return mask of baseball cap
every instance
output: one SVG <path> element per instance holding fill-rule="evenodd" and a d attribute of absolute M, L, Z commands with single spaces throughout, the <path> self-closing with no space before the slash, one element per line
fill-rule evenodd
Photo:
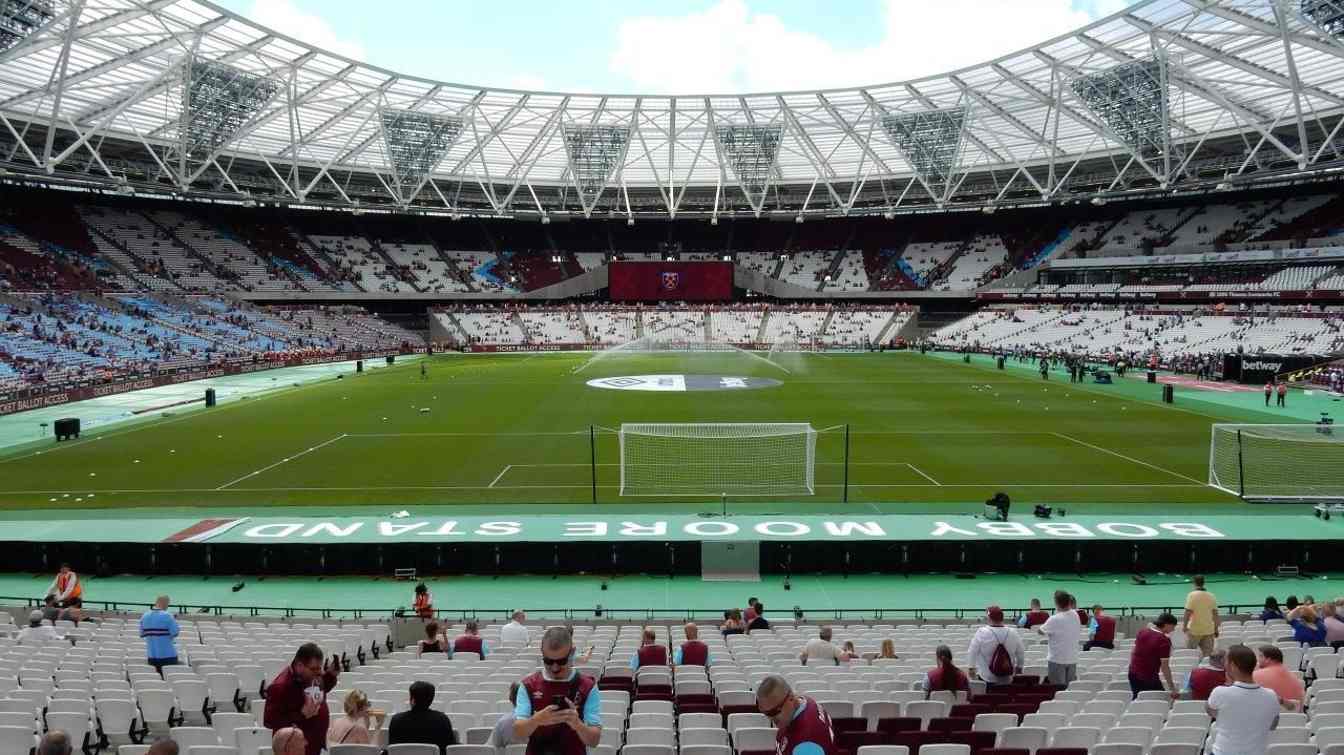
<path fill-rule="evenodd" d="M 986 610 L 987 617 L 993 622 L 1002 622 L 1004 618 L 1004 613 L 1001 607 L 994 605 L 990 605 Z"/>

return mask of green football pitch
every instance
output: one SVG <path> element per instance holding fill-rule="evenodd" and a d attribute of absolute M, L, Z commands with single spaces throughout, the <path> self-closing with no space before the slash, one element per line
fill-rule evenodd
<path fill-rule="evenodd" d="M 1060 372 L 1044 383 L 1034 373 L 911 353 L 786 355 L 773 363 L 742 353 L 606 355 L 596 360 L 585 354 L 435 356 L 424 361 L 427 375 L 414 363 L 91 434 L 76 442 L 16 449 L 0 459 L 0 505 L 6 509 L 172 507 L 363 507 L 381 512 L 433 504 L 461 505 L 491 514 L 500 504 L 540 504 L 535 511 L 577 511 L 592 502 L 595 470 L 597 503 L 614 511 L 654 506 L 667 510 L 714 510 L 719 496 L 622 497 L 618 437 L 607 429 L 638 422 L 806 422 L 818 429 L 814 494 L 780 498 L 732 497 L 728 504 L 740 511 L 917 513 L 974 505 L 1002 490 L 1018 501 L 1083 507 L 1096 512 L 1187 506 L 1247 511 L 1236 499 L 1206 486 L 1211 422 L 1256 420 L 1229 410 L 1220 416 L 1143 399 L 1125 386 L 1072 386 Z M 590 388 L 592 379 L 655 374 L 774 378 L 779 385 L 748 390 L 646 392 Z"/>

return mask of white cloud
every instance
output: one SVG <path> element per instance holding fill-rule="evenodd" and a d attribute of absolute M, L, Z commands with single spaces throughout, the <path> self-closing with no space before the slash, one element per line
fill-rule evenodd
<path fill-rule="evenodd" d="M 776 15 L 752 12 L 745 0 L 721 0 L 703 12 L 679 16 L 635 17 L 621 21 L 608 69 L 633 91 L 698 94 L 841 87 L 911 79 L 971 65 L 1045 41 L 1126 6 L 1126 0 L 1090 0 L 1085 10 L 1066 0 L 885 0 L 882 38 L 875 46 L 856 49 L 838 49 L 821 37 L 804 29 L 791 29 Z"/>
<path fill-rule="evenodd" d="M 259 24 L 319 48 L 361 61 L 367 60 L 365 48 L 359 41 L 341 38 L 319 14 L 305 12 L 295 5 L 292 0 L 254 0 L 246 16 Z"/>

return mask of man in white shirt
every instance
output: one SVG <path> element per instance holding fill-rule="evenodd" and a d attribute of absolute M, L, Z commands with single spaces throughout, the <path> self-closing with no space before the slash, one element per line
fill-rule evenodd
<path fill-rule="evenodd" d="M 1243 645 L 1235 645 L 1227 650 L 1225 666 L 1227 676 L 1231 684 L 1214 689 L 1206 703 L 1207 713 L 1218 722 L 1212 748 L 1213 755 L 1263 755 L 1268 749 L 1270 732 L 1278 726 L 1280 708 L 1278 697 L 1274 692 L 1253 682 L 1256 659 L 1254 651 Z"/>
<path fill-rule="evenodd" d="M 522 623 L 526 618 L 525 612 L 521 610 L 515 610 L 512 615 L 512 621 L 501 628 L 500 637 L 500 645 L 514 647 L 526 647 L 530 641 L 529 631 Z"/>
<path fill-rule="evenodd" d="M 1065 686 L 1076 680 L 1076 672 L 1082 628 L 1078 615 L 1071 607 L 1073 602 L 1072 596 L 1064 591 L 1056 591 L 1054 598 L 1056 611 L 1046 622 L 1037 628 L 1038 632 L 1045 635 L 1048 639 L 1047 660 L 1048 682 L 1053 685 Z"/>
<path fill-rule="evenodd" d="M 39 645 L 56 641 L 64 641 L 66 637 L 59 634 L 53 626 L 43 624 L 44 613 L 40 610 L 31 611 L 29 619 L 29 625 L 18 632 L 17 643 L 21 645 Z"/>
<path fill-rule="evenodd" d="M 822 626 L 819 632 L 819 637 L 809 641 L 800 655 L 800 660 L 805 666 L 810 661 L 816 661 L 815 665 L 838 665 L 842 656 L 842 651 L 831 642 L 833 634 L 831 626 Z"/>
<path fill-rule="evenodd" d="M 969 664 L 978 678 L 992 684 L 1006 684 L 1011 683 L 1013 675 L 1022 668 L 1025 658 L 1025 647 L 1015 628 L 1003 626 L 1004 612 L 998 605 L 990 605 L 986 612 L 987 625 L 979 628 L 973 636 L 968 649 Z M 996 675 L 990 671 L 990 663 L 996 649 L 1001 643 L 1012 660 L 1013 669 L 1005 675 Z"/>

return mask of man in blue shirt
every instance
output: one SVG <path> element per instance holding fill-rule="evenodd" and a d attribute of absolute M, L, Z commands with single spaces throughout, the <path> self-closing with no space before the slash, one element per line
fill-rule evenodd
<path fill-rule="evenodd" d="M 178 661 L 174 640 L 179 634 L 179 627 L 173 616 L 167 611 L 170 601 L 168 596 L 162 595 L 157 597 L 153 608 L 143 614 L 140 623 L 140 636 L 145 639 L 148 663 L 156 668 L 162 677 L 162 667 L 170 665 L 176 665 Z"/>

